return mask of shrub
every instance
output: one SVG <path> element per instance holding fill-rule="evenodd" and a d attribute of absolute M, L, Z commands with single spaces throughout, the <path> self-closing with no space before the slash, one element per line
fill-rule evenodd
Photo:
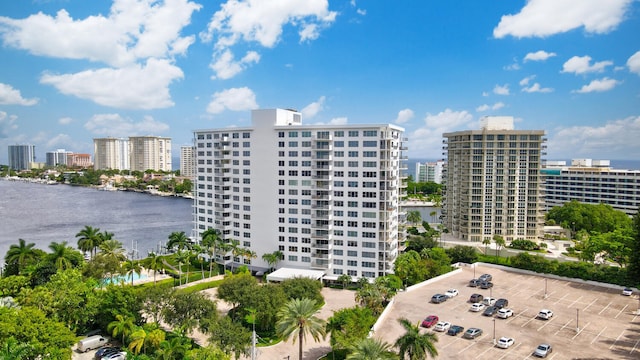
<path fill-rule="evenodd" d="M 535 242 L 530 240 L 520 239 L 515 239 L 517 240 L 513 240 L 509 246 L 511 248 L 522 250 L 527 250 L 531 251 L 536 250 L 540 250 L 540 245 L 539 245 Z"/>

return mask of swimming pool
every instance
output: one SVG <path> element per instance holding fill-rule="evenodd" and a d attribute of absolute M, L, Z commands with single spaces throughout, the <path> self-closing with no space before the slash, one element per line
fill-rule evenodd
<path fill-rule="evenodd" d="M 103 284 L 111 284 L 112 282 L 116 284 L 119 284 L 124 281 L 125 283 L 129 283 L 130 284 L 132 280 L 132 275 L 133 277 L 133 281 L 142 280 L 147 278 L 147 275 L 143 274 L 142 274 L 132 273 L 134 274 L 129 274 L 125 276 L 122 275 L 113 277 L 114 278 L 107 278 L 103 280 Z"/>

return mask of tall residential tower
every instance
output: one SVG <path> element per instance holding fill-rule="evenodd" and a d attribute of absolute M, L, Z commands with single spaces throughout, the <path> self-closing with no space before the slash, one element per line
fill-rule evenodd
<path fill-rule="evenodd" d="M 8 153 L 9 167 L 14 170 L 31 170 L 31 164 L 35 162 L 35 145 L 8 145 Z"/>

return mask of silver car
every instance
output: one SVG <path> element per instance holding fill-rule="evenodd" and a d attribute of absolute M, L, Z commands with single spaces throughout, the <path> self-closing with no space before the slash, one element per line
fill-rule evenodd
<path fill-rule="evenodd" d="M 538 357 L 545 358 L 552 352 L 552 346 L 549 344 L 540 344 L 535 350 L 533 354 L 533 355 Z"/>

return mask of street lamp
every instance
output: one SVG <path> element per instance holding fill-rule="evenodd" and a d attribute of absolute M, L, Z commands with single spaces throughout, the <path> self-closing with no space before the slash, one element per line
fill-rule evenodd
<path fill-rule="evenodd" d="M 493 344 L 496 345 L 496 333 L 495 326 L 496 322 L 494 317 L 493 322 Z"/>
<path fill-rule="evenodd" d="M 579 309 L 576 309 L 576 332 L 580 333 L 579 332 Z"/>
<path fill-rule="evenodd" d="M 547 278 L 543 279 L 545 280 L 545 285 L 544 298 L 545 300 L 548 296 L 547 291 Z"/>

